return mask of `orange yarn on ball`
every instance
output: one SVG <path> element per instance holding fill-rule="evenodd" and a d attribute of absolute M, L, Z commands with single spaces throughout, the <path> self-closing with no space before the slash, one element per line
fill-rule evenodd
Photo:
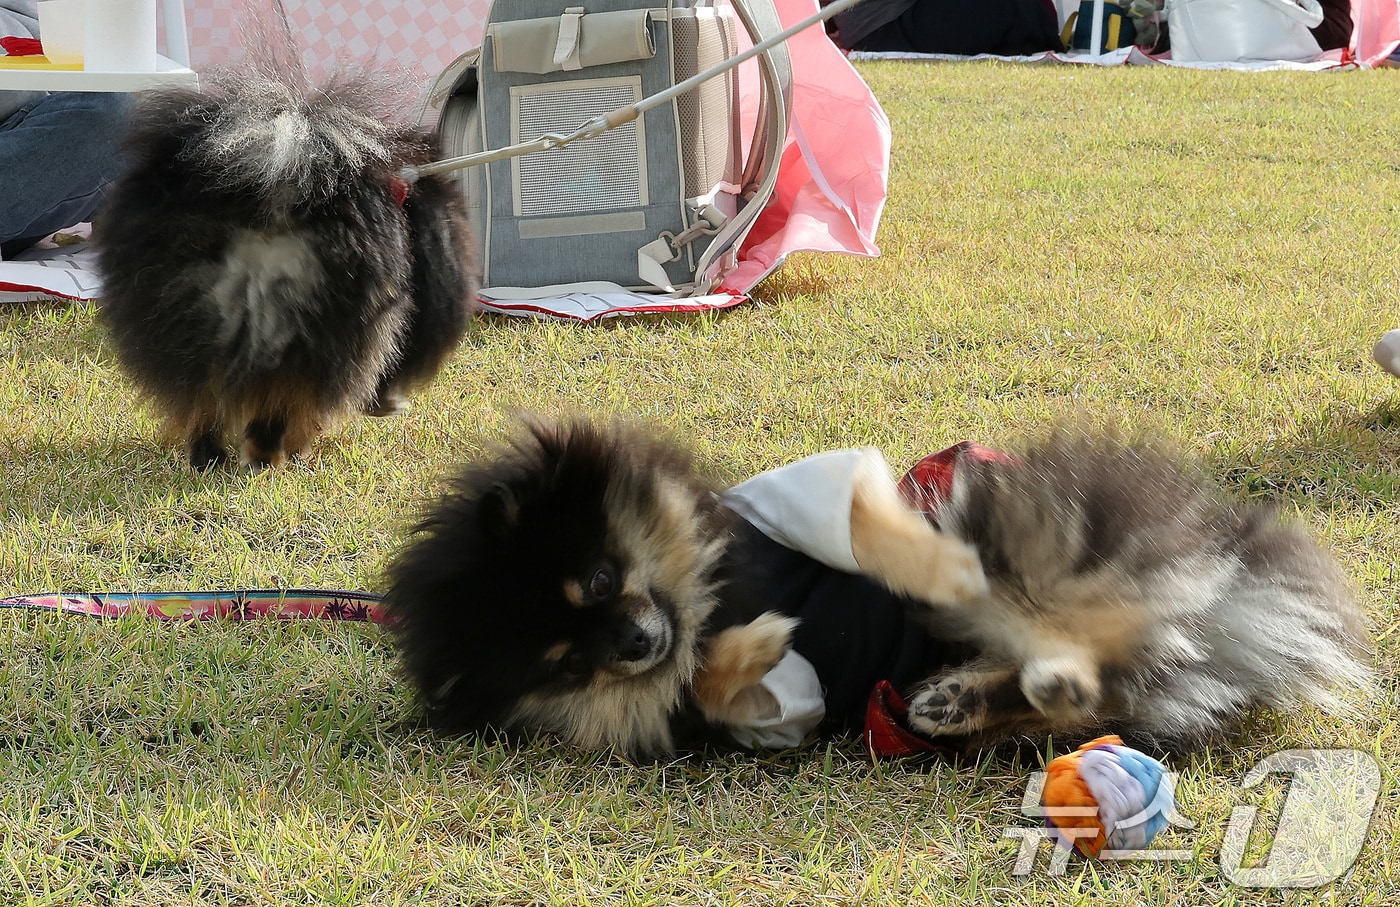
<path fill-rule="evenodd" d="M 1078 771 L 1078 754 L 1104 744 L 1122 745 L 1122 739 L 1116 735 L 1105 735 L 1080 746 L 1074 753 L 1063 755 L 1051 761 L 1046 768 L 1046 779 L 1042 794 L 1042 803 L 1054 809 L 1053 823 L 1060 828 L 1096 829 L 1094 836 L 1073 836 L 1075 848 L 1087 856 L 1097 856 L 1106 843 L 1107 833 L 1100 819 L 1097 800 Z"/>
<path fill-rule="evenodd" d="M 1174 794 L 1164 764 L 1124 744 L 1117 735 L 1106 735 L 1084 744 L 1075 751 L 1052 760 L 1046 768 L 1041 800 L 1045 821 L 1062 845 L 1088 857 L 1099 857 L 1104 850 L 1119 851 L 1147 850 L 1155 836 L 1166 826 L 1175 806 Z"/>

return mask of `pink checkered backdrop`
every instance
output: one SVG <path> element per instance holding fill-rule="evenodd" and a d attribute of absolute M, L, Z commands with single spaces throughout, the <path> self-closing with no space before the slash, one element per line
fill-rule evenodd
<path fill-rule="evenodd" d="M 490 0 L 368 0 L 340 2 L 333 0 L 184 0 L 193 68 L 201 71 L 236 61 L 241 57 L 242 23 L 247 20 L 262 21 L 284 14 L 312 70 L 321 72 L 342 58 L 398 63 L 416 77 L 426 80 L 464 51 L 479 44 Z"/>

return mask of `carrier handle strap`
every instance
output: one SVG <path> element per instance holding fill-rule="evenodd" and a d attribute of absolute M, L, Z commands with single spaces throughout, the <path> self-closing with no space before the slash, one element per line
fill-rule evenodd
<path fill-rule="evenodd" d="M 759 186 L 766 175 L 766 161 L 774 155 L 773 139 L 777 137 L 776 152 L 780 157 L 782 148 L 786 143 L 787 125 L 790 119 L 793 79 L 790 52 L 784 38 L 759 56 L 763 101 L 758 112 L 756 139 L 744 169 L 741 184 L 746 195 Z M 773 0 L 732 0 L 732 6 L 755 44 L 760 43 L 768 37 L 782 31 L 782 25 Z M 774 120 L 781 125 L 781 129 L 776 128 Z"/>
<path fill-rule="evenodd" d="M 766 64 L 760 67 L 773 93 L 769 98 L 768 108 L 779 107 L 780 117 L 770 117 L 765 131 L 765 142 L 780 149 L 786 137 L 787 105 L 790 99 L 791 72 L 790 61 L 785 49 L 780 52 L 787 72 L 787 90 L 781 87 L 782 78 L 774 61 L 773 51 L 795 34 L 852 7 L 862 0 L 837 0 L 833 3 L 791 27 L 758 42 L 746 50 L 727 60 L 635 103 L 592 118 L 572 133 L 547 133 L 534 140 L 477 153 L 404 168 L 398 174 L 410 185 L 423 176 L 440 174 L 542 151 L 561 148 L 575 141 L 597 137 L 616 127 L 635 120 L 649 110 L 672 101 L 706 81 L 737 67 L 748 60 L 761 55 Z M 743 0 L 738 0 L 733 5 L 753 36 L 754 23 Z M 753 5 L 766 7 L 773 12 L 762 17 L 770 21 L 778 21 L 770 0 L 757 0 Z M 776 135 L 781 125 L 782 136 Z"/>
<path fill-rule="evenodd" d="M 704 294 L 713 289 L 717 263 L 742 241 L 758 218 L 775 190 L 790 124 L 793 81 L 791 59 L 785 40 L 803 29 L 843 10 L 853 4 L 834 3 L 790 29 L 784 31 L 773 0 L 733 0 L 733 7 L 756 47 L 769 46 L 759 57 L 760 85 L 760 107 L 755 136 L 741 179 L 745 205 L 717 232 L 696 263 L 693 294 Z M 769 34 L 780 40 L 765 40 Z"/>

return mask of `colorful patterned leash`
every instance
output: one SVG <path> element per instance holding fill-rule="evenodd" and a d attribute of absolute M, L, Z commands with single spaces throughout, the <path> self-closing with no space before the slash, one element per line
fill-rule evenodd
<path fill-rule="evenodd" d="M 50 610 L 110 619 L 132 614 L 170 621 L 278 619 L 313 618 L 369 622 L 379 624 L 387 623 L 381 596 L 369 593 L 338 590 L 272 589 L 268 590 L 218 590 L 183 592 L 141 592 L 51 593 L 0 598 L 0 608 Z"/>

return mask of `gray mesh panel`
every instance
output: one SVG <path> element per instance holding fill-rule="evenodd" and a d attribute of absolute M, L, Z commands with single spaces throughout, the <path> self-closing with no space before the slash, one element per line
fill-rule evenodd
<path fill-rule="evenodd" d="M 736 182 L 738 178 L 739 158 L 737 118 L 737 74 L 731 70 L 678 97 L 676 102 L 682 140 L 682 150 L 686 196 L 692 198 L 707 194 L 723 181 Z M 732 16 L 704 17 L 675 18 L 672 23 L 675 52 L 675 81 L 679 82 L 736 54 L 737 47 Z"/>
<path fill-rule="evenodd" d="M 642 153 L 636 120 L 590 140 L 573 142 L 562 149 L 541 152 L 518 158 L 519 216 L 541 216 L 640 207 L 647 203 L 642 182 Z M 641 97 L 635 84 L 618 83 L 585 87 L 564 81 L 555 91 L 548 84 L 517 95 L 519 136 L 529 139 L 549 132 L 571 132 L 590 118 L 636 102 Z"/>

